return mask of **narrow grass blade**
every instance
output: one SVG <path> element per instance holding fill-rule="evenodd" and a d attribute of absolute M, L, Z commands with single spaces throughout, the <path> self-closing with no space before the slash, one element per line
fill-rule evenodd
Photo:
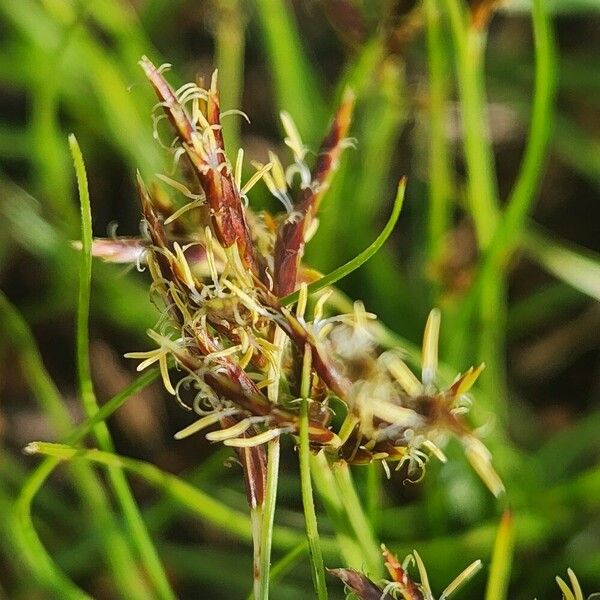
<path fill-rule="evenodd" d="M 429 182 L 428 239 L 428 262 L 433 268 L 440 259 L 444 248 L 444 237 L 450 223 L 450 200 L 452 185 L 450 170 L 449 147 L 445 129 L 446 107 L 448 99 L 449 79 L 448 81 L 446 50 L 442 27 L 439 0 L 426 0 L 423 5 L 427 26 L 427 46 L 429 85 L 429 109 L 428 113 L 430 134 L 429 149 Z"/>
<path fill-rule="evenodd" d="M 81 399 L 89 418 L 99 411 L 93 388 L 89 358 L 89 341 L 88 328 L 91 278 L 92 272 L 92 231 L 91 208 L 84 161 L 75 136 L 70 135 L 69 142 L 75 166 L 81 207 L 81 247 L 80 281 L 77 316 L 77 360 L 79 384 Z M 126 526 L 147 573 L 160 598 L 167 600 L 175 600 L 175 595 L 171 588 L 155 548 L 149 535 L 125 476 L 121 470 L 109 468 L 109 478 L 125 519 Z M 94 427 L 93 431 L 101 448 L 107 451 L 113 451 L 113 443 L 106 424 L 102 421 Z"/>
<path fill-rule="evenodd" d="M 154 486 L 180 505 L 210 524 L 240 540 L 250 543 L 252 539 L 250 519 L 243 513 L 229 507 L 178 477 L 164 471 L 149 463 L 95 449 L 80 449 L 68 445 L 42 442 L 33 442 L 26 447 L 26 452 L 33 454 L 41 454 L 61 460 L 81 459 L 103 465 L 127 470 Z M 273 544 L 281 548 L 292 548 L 302 542 L 303 535 L 285 527 L 274 527 Z M 335 551 L 335 545 L 328 541 L 327 552 Z"/>
<path fill-rule="evenodd" d="M 485 287 L 489 289 L 507 263 L 510 254 L 521 240 L 527 214 L 534 202 L 535 194 L 541 178 L 549 144 L 554 107 L 555 83 L 555 63 L 553 33 L 542 1 L 536 0 L 533 15 L 536 60 L 535 67 L 535 86 L 531 122 L 526 148 L 518 177 L 501 220 L 480 265 L 476 279 L 456 318 L 452 345 L 455 362 L 463 358 L 466 350 L 470 322 L 477 304 L 476 299 Z"/>
<path fill-rule="evenodd" d="M 507 596 L 511 570 L 511 566 L 514 547 L 514 520 L 511 510 L 506 510 L 502 516 L 495 541 L 485 595 L 485 600 L 507 600 Z"/>
<path fill-rule="evenodd" d="M 459 86 L 462 114 L 465 159 L 467 167 L 467 189 L 469 210 L 474 221 L 480 247 L 485 248 L 489 245 L 497 222 L 498 212 L 498 193 L 492 149 L 489 139 L 486 112 L 485 80 L 483 69 L 486 32 L 479 29 L 472 24 L 465 2 L 457 0 L 445 0 L 444 4 L 448 13 L 454 45 L 457 78 Z"/>
<path fill-rule="evenodd" d="M 343 461 L 330 466 L 339 490 L 339 496 L 341 500 L 349 522 L 354 530 L 357 543 L 361 546 L 364 564 L 369 576 L 377 578 L 383 576 L 383 571 L 380 548 L 375 538 L 373 530 L 363 509 L 355 487 L 349 465 Z"/>
<path fill-rule="evenodd" d="M 49 590 L 53 591 L 56 597 L 68 600 L 91 600 L 91 597 L 79 588 L 62 573 L 45 548 L 37 533 L 32 518 L 30 509 L 33 497 L 39 488 L 58 463 L 57 459 L 50 459 L 34 472 L 27 480 L 21 491 L 20 495 L 14 505 L 14 511 L 12 515 L 14 522 L 14 533 L 22 556 L 26 561 L 31 573 L 35 576 L 39 583 Z"/>
<path fill-rule="evenodd" d="M 353 259 L 316 281 L 308 285 L 308 293 L 314 293 L 323 288 L 332 285 L 363 265 L 366 262 L 381 248 L 393 230 L 399 216 L 403 203 L 406 184 L 406 180 L 404 177 L 399 184 L 392 212 L 389 219 L 384 228 L 371 245 Z M 280 299 L 283 305 L 290 305 L 297 301 L 299 296 L 299 290 Z"/>
<path fill-rule="evenodd" d="M 524 247 L 527 254 L 530 258 L 556 277 L 594 299 L 600 300 L 600 256 L 592 251 L 569 244 L 551 237 L 539 228 L 529 228 L 524 239 Z"/>
<path fill-rule="evenodd" d="M 364 565 L 364 555 L 361 545 L 355 538 L 354 530 L 349 522 L 340 497 L 340 493 L 327 459 L 322 452 L 315 456 L 311 456 L 311 472 L 316 490 L 329 518 L 333 524 L 338 548 L 338 553 L 342 558 L 346 566 L 355 569 L 362 569 Z"/>
<path fill-rule="evenodd" d="M 267 54 L 274 82 L 278 109 L 288 111 L 292 116 L 302 137 L 310 144 L 315 144 L 319 138 L 321 126 L 326 120 L 328 112 L 324 103 L 315 72 L 305 54 L 289 3 L 282 0 L 255 0 L 254 5 L 262 30 Z"/>
<path fill-rule="evenodd" d="M 527 144 L 517 179 L 507 203 L 507 207 L 502 218 L 502 230 L 495 235 L 500 239 L 493 244 L 500 244 L 505 247 L 516 238 L 524 226 L 526 217 L 536 197 L 536 192 L 544 172 L 544 165 L 549 145 L 554 117 L 554 102 L 556 90 L 556 61 L 553 34 L 544 0 L 533 0 L 532 12 L 535 50 L 535 78 L 533 103 Z"/>

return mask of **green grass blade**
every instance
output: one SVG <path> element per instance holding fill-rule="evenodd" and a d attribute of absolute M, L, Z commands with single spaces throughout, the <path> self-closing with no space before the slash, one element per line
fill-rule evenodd
<path fill-rule="evenodd" d="M 467 181 L 468 204 L 475 226 L 480 247 L 485 248 L 489 245 L 495 228 L 498 215 L 498 194 L 493 155 L 487 128 L 485 86 L 483 68 L 486 32 L 481 31 L 472 24 L 466 3 L 462 0 L 445 0 L 445 6 L 449 16 L 452 36 L 455 48 L 456 70 L 460 93 L 464 140 L 463 144 L 468 176 Z"/>
<path fill-rule="evenodd" d="M 293 548 L 274 564 L 271 569 L 270 579 L 272 583 L 282 579 L 285 575 L 288 572 L 301 560 L 308 551 L 308 546 L 306 542 L 302 542 Z"/>
<path fill-rule="evenodd" d="M 398 188 L 392 212 L 389 219 L 384 228 L 371 245 L 364 250 L 354 258 L 318 280 L 308 285 L 308 294 L 314 293 L 328 286 L 332 285 L 357 269 L 374 256 L 383 245 L 393 230 L 401 211 L 403 203 L 406 184 L 404 177 L 400 182 Z M 298 300 L 299 290 L 281 299 L 282 304 L 287 305 L 292 304 Z"/>
<path fill-rule="evenodd" d="M 49 590 L 53 591 L 57 597 L 67 600 L 91 600 L 91 597 L 81 590 L 60 571 L 45 548 L 38 535 L 33 522 L 30 508 L 35 494 L 59 461 L 55 459 L 49 459 L 27 479 L 14 506 L 14 531 L 22 556 L 25 560 L 30 570 L 41 584 Z"/>
<path fill-rule="evenodd" d="M 521 239 L 527 215 L 535 199 L 535 194 L 543 172 L 543 166 L 548 149 L 552 124 L 555 89 L 555 62 L 552 32 L 546 13 L 540 1 L 535 1 L 533 19 L 536 58 L 534 98 L 531 123 L 522 165 L 506 209 L 495 231 L 479 268 L 476 279 L 455 320 L 456 324 L 453 333 L 453 360 L 458 363 L 464 360 L 472 315 L 477 305 L 476 297 L 486 295 L 486 301 L 481 300 L 482 316 L 496 331 L 485 344 L 490 348 L 498 344 L 499 329 L 495 311 L 499 310 L 500 300 L 491 288 L 501 288 L 499 282 L 510 255 Z M 479 358 L 488 361 L 490 355 L 484 354 Z"/>
<path fill-rule="evenodd" d="M 250 543 L 252 539 L 250 520 L 246 514 L 231 508 L 178 477 L 166 472 L 151 464 L 146 462 L 95 449 L 79 449 L 69 445 L 40 442 L 33 442 L 26 447 L 27 452 L 42 454 L 62 460 L 82 459 L 106 466 L 127 470 L 146 481 L 195 515 L 237 539 Z M 273 542 L 277 547 L 288 549 L 302 543 L 303 535 L 284 527 L 274 527 Z M 330 554 L 335 551 L 335 544 L 329 540 L 325 546 Z"/>
<path fill-rule="evenodd" d="M 509 198 L 502 220 L 502 231 L 496 235 L 501 239 L 497 243 L 507 246 L 510 238 L 515 239 L 523 229 L 526 217 L 536 196 L 536 192 L 544 171 L 544 165 L 549 145 L 554 117 L 554 102 L 556 90 L 556 62 L 553 35 L 544 0 L 533 0 L 533 9 L 532 13 L 536 62 L 535 67 L 535 88 L 530 125 L 525 152 L 517 180 Z"/>
<path fill-rule="evenodd" d="M 98 411 L 84 422 L 76 427 L 66 438 L 66 443 L 71 444 L 75 444 L 80 441 L 93 430 L 94 426 L 101 422 L 105 421 L 131 397 L 148 386 L 160 377 L 160 372 L 158 368 L 148 369 L 148 370 L 133 381 L 121 391 L 100 407 Z"/>
<path fill-rule="evenodd" d="M 339 490 L 339 495 L 347 515 L 347 519 L 354 531 L 356 540 L 362 548 L 364 565 L 370 576 L 377 578 L 383 576 L 380 548 L 376 540 L 371 526 L 363 509 L 355 487 L 349 465 L 343 461 L 330 466 Z"/>
<path fill-rule="evenodd" d="M 77 359 L 80 394 L 86 412 L 89 418 L 99 411 L 93 388 L 89 358 L 89 341 L 88 328 L 92 263 L 91 247 L 92 243 L 92 229 L 91 208 L 84 162 L 79 146 L 74 135 L 69 135 L 69 142 L 75 166 L 81 207 L 81 240 L 82 244 L 80 270 L 80 281 L 77 316 Z M 120 469 L 109 469 L 109 478 L 125 519 L 126 526 L 147 573 L 160 598 L 167 600 L 174 600 L 175 596 L 171 588 L 155 548 L 149 535 L 125 476 Z M 113 444 L 106 424 L 102 421 L 92 429 L 100 446 L 107 451 L 113 451 Z"/>
<path fill-rule="evenodd" d="M 45 368 L 41 356 L 28 325 L 18 311 L 9 301 L 2 291 L 0 291 L 0 321 L 3 331 L 11 341 L 17 351 L 23 373 L 30 387 L 35 393 L 41 407 L 46 414 L 50 416 L 51 421 L 60 436 L 67 434 L 70 419 L 68 411 L 63 403 L 62 398 L 52 379 Z"/>
<path fill-rule="evenodd" d="M 88 415 L 93 414 L 97 408 L 91 378 L 91 372 L 89 360 L 89 348 L 88 329 L 91 277 L 92 273 L 92 256 L 91 252 L 92 240 L 92 225 L 91 208 L 86 173 L 82 155 L 78 144 L 74 135 L 69 135 L 69 144 L 74 162 L 80 201 L 81 221 L 81 236 L 82 250 L 80 254 L 79 289 L 76 327 L 77 331 L 77 365 L 80 396 Z"/>
<path fill-rule="evenodd" d="M 305 55 L 290 4 L 285 0 L 255 0 L 254 6 L 262 29 L 266 52 L 270 63 L 278 109 L 289 112 L 297 125 L 299 133 L 309 145 L 314 146 L 318 141 L 322 126 L 326 121 L 328 113 L 314 72 L 310 62 Z"/>
<path fill-rule="evenodd" d="M 523 244 L 527 255 L 547 271 L 559 279 L 591 297 L 600 301 L 600 256 L 590 250 L 566 243 L 548 235 L 540 228 L 530 227 L 524 237 Z"/>
<path fill-rule="evenodd" d="M 489 575 L 485 595 L 485 600 L 507 600 L 508 585 L 510 578 L 512 558 L 514 547 L 514 520 L 511 511 L 507 510 L 503 515 L 498 530 L 495 541 Z"/>
<path fill-rule="evenodd" d="M 102 546 L 107 563 L 112 569 L 116 582 L 136 598 L 141 598 L 139 582 L 134 579 L 135 571 L 128 569 L 128 565 L 135 566 L 132 561 L 111 517 L 109 506 L 105 499 L 101 485 L 92 472 L 84 465 L 70 470 L 71 478 L 84 506 L 96 516 L 92 526 L 102 532 Z M 44 411 L 49 415 L 57 432 L 62 436 L 69 428 L 70 416 L 52 380 L 45 369 L 29 328 L 24 320 L 4 296 L 0 293 L 0 313 L 7 328 L 20 353 L 20 361 L 26 378 Z M 35 495 L 57 464 L 50 459 L 33 472 L 25 481 L 15 504 L 14 521 L 15 535 L 20 542 L 19 547 L 30 569 L 41 583 L 51 589 L 61 586 L 68 579 L 60 571 L 45 548 L 34 527 L 31 511 L 32 503 Z"/>
<path fill-rule="evenodd" d="M 340 496 L 340 492 L 335 480 L 326 456 L 322 452 L 316 455 L 311 456 L 311 472 L 316 490 L 334 528 L 339 554 L 347 567 L 361 570 L 364 566 L 364 554 L 361 544 L 355 538 L 355 533 L 352 525 L 348 521 L 347 514 Z"/>
<path fill-rule="evenodd" d="M 442 28 L 439 0 L 425 0 L 424 5 L 427 28 L 427 47 L 429 82 L 429 127 L 430 131 L 429 154 L 429 200 L 428 223 L 428 260 L 432 268 L 441 259 L 444 248 L 444 238 L 450 222 L 450 199 L 452 187 L 449 151 L 445 128 L 446 105 L 448 98 L 448 84 L 446 50 Z"/>

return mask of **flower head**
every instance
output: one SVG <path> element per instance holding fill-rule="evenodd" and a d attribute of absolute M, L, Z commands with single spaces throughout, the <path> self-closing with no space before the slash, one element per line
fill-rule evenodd
<path fill-rule="evenodd" d="M 130 241 L 96 242 L 95 253 L 121 260 L 125 249 L 135 248 L 136 261 L 146 264 L 152 279 L 151 294 L 162 314 L 158 324 L 149 334 L 158 349 L 127 356 L 142 359 L 139 370 L 158 361 L 166 389 L 199 417 L 175 436 L 180 438 L 217 426 L 205 437 L 238 449 L 248 466 L 263 467 L 262 444 L 282 434 L 297 434 L 299 423 L 300 367 L 307 348 L 311 357 L 311 408 L 309 418 L 309 436 L 313 451 L 324 449 L 330 458 L 357 464 L 380 460 L 408 464 L 410 472 L 422 472 L 430 453 L 445 461 L 439 445 L 448 431 L 462 440 L 471 463 L 496 495 L 503 487 L 491 466 L 488 451 L 472 434 L 460 416 L 469 407 L 465 396 L 484 366 L 469 370 L 446 389 L 437 389 L 437 347 L 440 319 L 438 311 L 432 311 L 424 331 L 422 379 L 418 379 L 403 362 L 401 350 L 381 352 L 371 327 L 377 318 L 358 301 L 350 314 L 329 314 L 327 292 L 316 301 L 312 315 L 307 314 L 307 282 L 316 276 L 302 265 L 304 248 L 318 224 L 317 213 L 344 149 L 347 145 L 354 98 L 350 91 L 345 92 L 311 169 L 307 163 L 307 151 L 289 114 L 282 113 L 287 145 L 292 153 L 292 164 L 286 168 L 272 152 L 266 165 L 256 164 L 256 172 L 244 185 L 241 180 L 243 152 L 239 152 L 234 165 L 228 158 L 222 135 L 220 108 L 216 72 L 208 89 L 193 82 L 173 91 L 162 72 L 145 57 L 140 63 L 159 99 L 158 105 L 176 133 L 169 147 L 176 161 L 185 160 L 194 179 L 183 181 L 160 175 L 160 183 L 149 187 L 137 176 L 145 239 L 136 244 Z M 255 213 L 248 202 L 249 191 L 261 181 L 285 207 L 281 214 Z M 345 419 L 339 431 L 332 430 L 330 400 L 336 396 L 346 409 Z M 294 310 L 285 305 L 282 299 L 296 290 L 300 293 Z M 184 376 L 175 385 L 168 374 L 169 364 L 174 364 Z"/>

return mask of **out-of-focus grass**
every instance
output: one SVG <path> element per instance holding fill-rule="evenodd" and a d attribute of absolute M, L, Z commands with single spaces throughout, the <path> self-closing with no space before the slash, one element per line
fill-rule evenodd
<path fill-rule="evenodd" d="M 442 308 L 442 358 L 457 370 L 483 359 L 489 364 L 475 393 L 476 420 L 491 429 L 488 439 L 509 493 L 512 532 L 501 518 L 504 506 L 489 499 L 453 444 L 448 466 L 431 465 L 423 486 L 414 490 L 358 469 L 354 474 L 376 537 L 401 555 L 416 547 L 427 564 L 433 588 L 439 590 L 471 560 L 482 557 L 490 573 L 488 599 L 550 597 L 554 575 L 572 565 L 588 592 L 600 589 L 598 413 L 591 391 L 597 380 L 577 384 L 567 374 L 552 401 L 572 417 L 552 436 L 536 419 L 541 412 L 515 374 L 513 344 L 525 344 L 600 299 L 600 257 L 534 225 L 541 189 L 549 190 L 548 156 L 554 169 L 569 169 L 597 191 L 599 178 L 598 142 L 577 112 L 597 110 L 598 73 L 556 42 L 555 30 L 599 15 L 594 2 L 512 2 L 497 18 L 504 24 L 532 22 L 532 41 L 518 63 L 470 25 L 466 4 L 457 0 L 426 0 L 423 5 L 424 31 L 411 31 L 403 47 L 389 40 L 403 25 L 397 13 L 380 18 L 384 8 L 365 12 L 365 38 L 347 47 L 323 21 L 337 17 L 318 3 L 307 11 L 299 2 L 296 13 L 285 0 L 212 0 L 206 8 L 187 1 L 148 0 L 135 6 L 123 1 L 0 0 L 0 88 L 9 92 L 0 105 L 10 113 L 0 119 L 0 277 L 6 296 L 0 298 L 2 373 L 9 373 L 13 355 L 38 405 L 34 418 L 57 425 L 52 433 L 72 446 L 92 430 L 90 422 L 74 436 L 67 401 L 75 381 L 53 354 L 63 354 L 71 367 L 73 348 L 58 348 L 50 337 L 75 319 L 79 256 L 68 246 L 80 228 L 66 133 L 75 130 L 90 169 L 92 208 L 99 215 L 122 214 L 132 228 L 135 202 L 129 183 L 136 168 L 148 174 L 170 168 L 153 136 L 149 113 L 154 101 L 135 64 L 143 53 L 164 61 L 198 51 L 207 65 L 219 67 L 224 108 L 242 107 L 245 92 L 261 96 L 247 99 L 275 129 L 278 110 L 291 112 L 306 143 L 315 148 L 338 97 L 349 84 L 358 96 L 353 132 L 358 148 L 347 152 L 322 208 L 320 231 L 308 250 L 310 262 L 327 273 L 342 265 L 373 242 L 389 209 L 394 185 L 402 174 L 410 179 L 398 233 L 378 254 L 341 284 L 345 291 L 364 300 L 391 328 L 415 343 L 432 303 Z M 174 470 L 181 463 L 172 456 L 191 453 L 198 467 L 177 477 L 143 461 L 116 455 L 109 444 L 100 453 L 50 445 L 42 449 L 72 463 L 66 480 L 48 479 L 38 492 L 30 477 L 45 475 L 19 456 L 20 437 L 13 434 L 15 401 L 29 397 L 11 377 L 2 390 L 0 482 L 0 511 L 12 516 L 18 495 L 36 494 L 32 520 L 2 519 L 0 593 L 12 598 L 44 598 L 53 590 L 61 597 L 83 597 L 65 573 L 96 597 L 170 597 L 157 562 L 159 554 L 177 596 L 193 598 L 198 589 L 209 589 L 212 597 L 241 597 L 249 591 L 249 579 L 236 565 L 250 558 L 250 524 L 239 485 L 222 467 L 223 454 L 197 460 L 195 447 L 180 445 L 156 450 L 151 458 Z M 92 335 L 116 337 L 118 350 L 140 338 L 156 318 L 141 280 L 110 265 L 94 264 L 91 292 Z M 306 598 L 312 589 L 300 517 L 298 473 L 282 471 L 275 527 L 272 598 Z M 317 480 L 319 529 L 326 567 L 357 560 L 368 541 L 336 511 L 338 482 Z M 499 97 L 529 125 L 517 130 L 526 151 L 511 182 L 495 167 L 504 160 L 486 112 L 486 84 L 490 97 Z M 478 250 L 458 271 L 448 257 L 469 249 L 453 246 L 458 224 L 474 224 Z M 513 268 L 523 256 L 553 277 L 524 287 L 515 301 L 508 292 L 519 280 Z M 97 426 L 157 374 L 152 373 L 93 414 Z M 140 514 L 126 486 L 124 470 L 143 477 L 158 491 L 151 497 L 135 488 Z M 271 136 L 231 120 L 224 135 L 232 148 L 249 134 Z M 464 124 L 451 145 L 448 134 L 450 106 L 459 111 Z M 483 595 L 487 570 L 466 593 Z M 108 484 L 92 470 L 92 463 L 111 468 Z M 125 433 L 115 447 L 136 454 Z M 333 598 L 341 597 L 341 588 L 327 580 Z M 55 368 L 56 385 L 45 368 L 44 359 Z M 598 214 L 578 220 L 584 230 Z M 42 344 L 40 355 L 27 321 Z M 28 517 L 21 499 L 16 515 Z M 143 532 L 144 521 L 158 553 Z M 383 344 L 393 336 L 382 329 Z M 321 60 L 326 49 L 335 59 Z M 514 542 L 512 570 L 508 556 Z"/>

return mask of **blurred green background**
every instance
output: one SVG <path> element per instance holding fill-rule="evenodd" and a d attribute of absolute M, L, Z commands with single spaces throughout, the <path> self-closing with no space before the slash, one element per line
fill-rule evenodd
<path fill-rule="evenodd" d="M 278 112 L 291 112 L 306 143 L 316 150 L 345 84 L 356 90 L 355 149 L 347 151 L 321 211 L 319 232 L 311 244 L 306 262 L 326 272 L 350 259 L 372 242 L 388 216 L 398 178 L 409 176 L 404 210 L 394 235 L 378 255 L 339 285 L 351 298 L 360 298 L 390 329 L 417 345 L 430 307 L 442 308 L 442 358 L 455 373 L 485 359 L 487 367 L 475 392 L 475 416 L 506 485 L 508 498 L 496 503 L 469 468 L 459 448 L 450 444 L 448 465 L 431 464 L 423 482 L 405 486 L 402 472 L 379 484 L 380 497 L 367 497 L 367 469 L 355 473 L 378 538 L 401 556 L 417 547 L 438 592 L 474 558 L 489 563 L 501 511 L 507 502 L 514 511 L 515 553 L 508 599 L 560 598 L 553 577 L 573 567 L 587 593 L 600 590 L 600 255 L 600 35 L 600 7 L 595 0 L 542 1 L 532 30 L 532 6 L 528 0 L 503 1 L 489 24 L 472 25 L 493 2 L 324 0 L 128 0 L 0 0 L 0 287 L 5 295 L 0 303 L 0 599 L 54 598 L 26 551 L 16 523 L 14 501 L 38 459 L 23 457 L 20 448 L 33 439 L 61 439 L 83 416 L 76 389 L 74 330 L 79 257 L 68 242 L 79 237 L 79 212 L 67 136 L 75 132 L 88 166 L 95 236 L 103 236 L 118 222 L 118 235 L 136 235 L 140 226 L 133 184 L 136 167 L 147 177 L 170 168 L 170 158 L 152 138 L 151 110 L 155 100 L 136 63 L 142 55 L 174 65 L 168 77 L 175 86 L 219 68 L 223 109 L 243 108 L 252 124 L 229 118 L 225 138 L 231 153 L 242 144 L 247 157 L 265 161 L 269 147 L 284 154 Z M 127 535 L 103 474 L 59 467 L 42 488 L 33 505 L 34 524 L 55 563 L 95 598 L 157 598 L 127 546 Z M 250 592 L 251 550 L 248 540 L 173 501 L 162 489 L 132 477 L 131 485 L 178 598 L 243 598 Z M 186 414 L 156 384 L 133 396 L 109 422 L 117 453 L 145 460 L 194 484 L 223 505 L 246 513 L 239 465 L 222 466 L 230 454 L 212 447 L 200 436 L 174 443 L 172 434 L 188 422 Z M 92 376 L 101 402 L 132 382 L 135 370 L 122 353 L 148 347 L 144 331 L 156 322 L 145 275 L 96 261 L 92 281 L 91 350 Z M 302 534 L 303 525 L 295 456 L 291 442 L 285 445 L 276 522 Z M 273 586 L 273 599 L 307 598 L 313 593 L 305 555 Z M 326 538 L 326 566 L 340 566 L 327 516 L 320 513 L 321 534 Z M 457 598 L 483 598 L 487 567 Z M 267 195 L 256 188 L 250 198 L 253 208 L 270 207 Z M 290 547 L 290 539 L 274 544 L 275 561 Z M 331 597 L 343 598 L 342 585 L 330 579 Z"/>

